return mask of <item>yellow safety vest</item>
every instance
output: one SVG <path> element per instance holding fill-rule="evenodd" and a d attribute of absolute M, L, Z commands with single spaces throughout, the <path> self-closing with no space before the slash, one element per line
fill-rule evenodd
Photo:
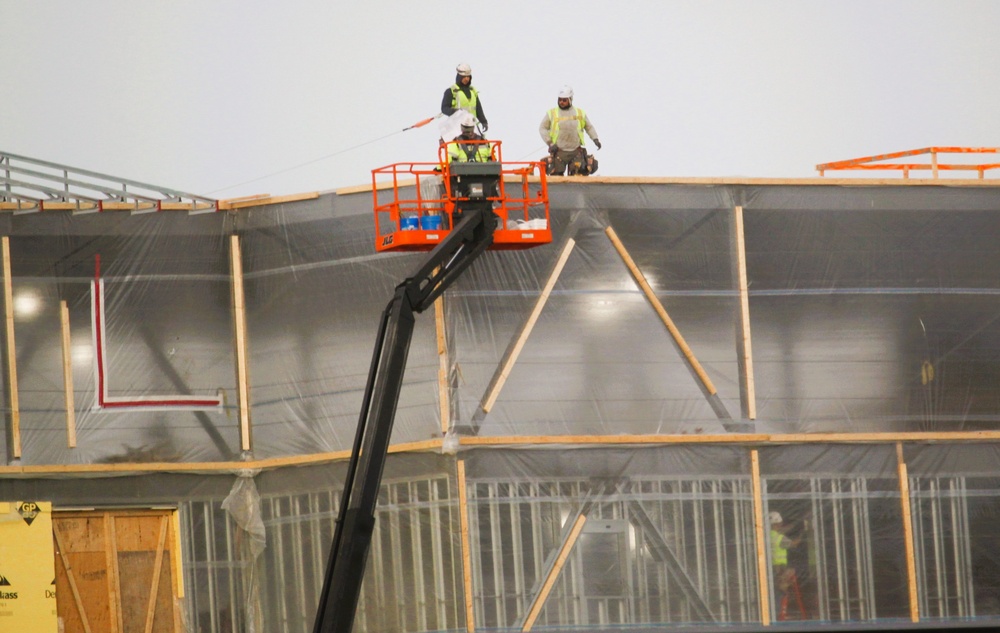
<path fill-rule="evenodd" d="M 467 145 L 459 139 L 448 142 L 448 152 L 449 162 L 488 162 L 491 157 L 491 149 L 489 143 L 481 143 L 474 145 L 475 149 L 471 154 L 464 149 L 461 145 Z"/>
<path fill-rule="evenodd" d="M 781 532 L 772 529 L 770 532 L 771 543 L 772 561 L 772 565 L 788 565 L 788 549 L 781 545 L 784 536 Z"/>
<path fill-rule="evenodd" d="M 559 116 L 560 108 L 556 107 L 549 111 L 550 125 L 550 142 L 554 144 L 557 140 L 558 136 L 560 123 L 566 120 L 576 119 L 578 122 L 579 141 L 581 146 L 585 146 L 584 135 L 586 116 L 584 112 L 581 108 L 575 108 L 576 115 L 572 116 Z"/>
<path fill-rule="evenodd" d="M 478 91 L 470 86 L 469 90 L 471 96 L 467 97 L 458 84 L 454 84 L 451 89 L 452 93 L 452 107 L 458 109 L 466 111 L 474 115 L 476 114 L 478 101 Z"/>

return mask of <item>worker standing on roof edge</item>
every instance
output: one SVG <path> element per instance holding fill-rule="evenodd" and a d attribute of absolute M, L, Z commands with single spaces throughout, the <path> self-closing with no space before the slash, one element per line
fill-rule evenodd
<path fill-rule="evenodd" d="M 586 152 L 584 132 L 591 138 L 598 149 L 602 147 L 597 130 L 590 121 L 583 109 L 573 106 L 573 89 L 566 84 L 559 92 L 557 102 L 558 107 L 548 110 L 539 127 L 540 136 L 549 148 L 548 166 L 547 173 L 551 175 L 562 175 L 565 171 L 570 175 L 588 175 L 597 171 L 597 160 Z"/>
<path fill-rule="evenodd" d="M 467 64 L 461 63 L 456 68 L 456 76 L 454 85 L 445 90 L 441 105 L 441 112 L 449 117 L 459 110 L 463 110 L 474 116 L 481 127 L 483 134 L 488 130 L 488 124 L 478 92 L 472 85 L 472 74 L 471 67 Z"/>

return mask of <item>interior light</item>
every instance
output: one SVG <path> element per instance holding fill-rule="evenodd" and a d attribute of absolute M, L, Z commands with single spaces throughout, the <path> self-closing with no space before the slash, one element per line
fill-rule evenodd
<path fill-rule="evenodd" d="M 25 292 L 16 295 L 13 299 L 13 307 L 16 316 L 23 318 L 30 318 L 36 316 L 41 307 L 41 301 L 37 295 L 33 293 Z"/>

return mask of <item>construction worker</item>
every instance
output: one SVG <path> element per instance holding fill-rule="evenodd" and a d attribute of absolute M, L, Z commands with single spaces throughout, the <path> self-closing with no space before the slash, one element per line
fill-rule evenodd
<path fill-rule="evenodd" d="M 775 592 L 775 604 L 779 606 L 779 616 L 786 614 L 788 593 L 794 581 L 797 590 L 797 581 L 795 569 L 789 566 L 789 549 L 798 546 L 800 539 L 789 537 L 790 527 L 784 522 L 780 513 L 776 511 L 771 511 L 768 516 L 770 527 L 770 542 Z"/>
<path fill-rule="evenodd" d="M 485 162 L 493 160 L 491 147 L 489 143 L 485 141 L 481 135 L 476 132 L 475 120 L 472 114 L 464 113 L 460 120 L 461 126 L 461 134 L 453 140 L 447 143 L 448 162 Z"/>
<path fill-rule="evenodd" d="M 485 134 L 488 128 L 488 124 L 478 92 L 472 85 L 472 74 L 471 67 L 467 64 L 461 63 L 456 68 L 456 76 L 454 85 L 445 90 L 441 105 L 441 112 L 449 117 L 459 110 L 463 110 L 474 116 Z"/>
<path fill-rule="evenodd" d="M 561 175 L 566 172 L 570 175 L 588 175 L 597 170 L 597 160 L 586 152 L 584 132 L 591 138 L 598 149 L 602 147 L 597 131 L 583 110 L 573 106 L 573 89 L 567 85 L 560 90 L 557 101 L 558 107 L 547 111 L 539 127 L 540 135 L 549 148 L 548 167 L 547 174 L 552 175 Z"/>

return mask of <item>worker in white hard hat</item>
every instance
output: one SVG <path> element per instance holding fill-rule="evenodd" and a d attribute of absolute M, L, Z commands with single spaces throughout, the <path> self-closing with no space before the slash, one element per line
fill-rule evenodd
<path fill-rule="evenodd" d="M 441 105 L 441 112 L 449 117 L 459 110 L 463 110 L 474 116 L 484 133 L 488 128 L 488 124 L 478 92 L 472 85 L 472 70 L 468 64 L 462 63 L 457 66 L 455 82 L 451 87 L 445 90 Z"/>
<path fill-rule="evenodd" d="M 448 162 L 485 162 L 493 160 L 490 146 L 476 130 L 475 119 L 470 113 L 463 113 L 460 119 L 461 127 L 461 134 L 452 141 L 447 143 L 448 157 Z"/>
<path fill-rule="evenodd" d="M 574 90 L 568 85 L 559 90 L 556 107 L 547 111 L 539 127 L 539 134 L 550 150 L 547 159 L 549 175 L 561 175 L 565 172 L 569 175 L 588 175 L 597 170 L 597 160 L 586 152 L 584 132 L 591 138 L 598 149 L 602 147 L 597 131 L 583 110 L 573 105 Z"/>
<path fill-rule="evenodd" d="M 768 517 L 770 528 L 769 532 L 774 584 L 776 590 L 775 602 L 780 605 L 785 600 L 790 586 L 796 574 L 795 569 L 789 566 L 788 553 L 789 549 L 798 546 L 801 538 L 792 538 L 789 534 L 790 526 L 784 522 L 780 513 L 776 511 L 770 511 Z"/>

